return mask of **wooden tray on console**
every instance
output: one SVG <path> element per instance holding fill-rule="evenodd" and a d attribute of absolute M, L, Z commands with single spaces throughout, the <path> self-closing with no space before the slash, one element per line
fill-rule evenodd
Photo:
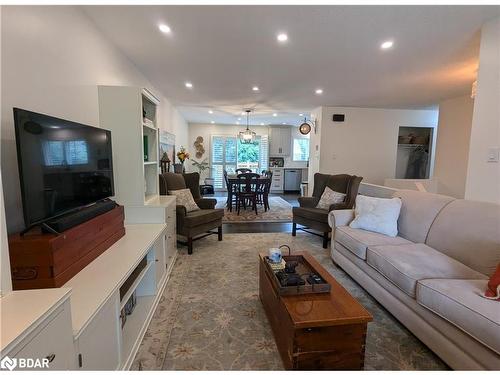
<path fill-rule="evenodd" d="M 274 290 L 280 295 L 300 295 L 307 294 L 330 293 L 331 287 L 329 283 L 325 281 L 319 272 L 308 262 L 306 258 L 301 255 L 284 255 L 283 258 L 286 262 L 297 262 L 296 272 L 300 275 L 314 273 L 323 279 L 323 283 L 315 284 L 310 284 L 307 280 L 306 276 L 303 277 L 306 285 L 290 286 L 282 286 L 276 275 L 276 271 L 273 270 L 269 264 L 269 256 L 264 256 L 266 265 L 265 270 L 269 275 Z"/>

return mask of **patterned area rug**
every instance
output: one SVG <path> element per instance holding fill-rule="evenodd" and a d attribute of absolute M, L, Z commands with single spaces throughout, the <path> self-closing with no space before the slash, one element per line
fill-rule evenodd
<path fill-rule="evenodd" d="M 370 311 L 375 320 L 368 325 L 366 348 L 365 370 L 446 370 L 447 366 L 343 271 L 334 265 L 329 256 L 329 250 L 322 249 L 321 242 L 317 238 L 306 233 L 298 233 L 296 238 L 286 233 L 253 233 L 249 234 L 229 234 L 219 243 L 214 235 L 198 242 L 193 255 L 189 256 L 184 248 L 180 252 L 169 282 L 131 369 L 154 370 L 278 370 L 283 368 L 268 322 L 258 296 L 258 253 L 280 244 L 289 244 L 293 251 L 308 250 L 356 298 Z"/>
<path fill-rule="evenodd" d="M 249 206 L 246 210 L 242 207 L 238 216 L 237 211 L 234 207 L 231 213 L 226 207 L 226 197 L 215 197 L 218 202 L 215 208 L 224 208 L 225 211 L 223 219 L 223 223 L 254 222 L 292 222 L 292 206 L 286 201 L 280 197 L 275 197 L 271 196 L 269 199 L 269 203 L 270 209 L 265 213 L 263 206 L 258 206 L 258 214 L 256 215 L 254 211 L 253 212 Z"/>

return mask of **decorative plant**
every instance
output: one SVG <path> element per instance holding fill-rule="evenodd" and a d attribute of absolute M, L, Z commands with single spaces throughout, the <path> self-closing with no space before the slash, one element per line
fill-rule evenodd
<path fill-rule="evenodd" d="M 190 158 L 190 155 L 182 145 L 179 152 L 177 152 L 177 157 L 182 164 L 183 164 L 185 160 Z"/>
<path fill-rule="evenodd" d="M 199 162 L 195 160 L 192 161 L 192 165 L 198 169 L 200 174 L 200 176 L 203 172 L 204 171 L 210 169 L 209 162 L 208 164 L 206 157 L 205 159 L 200 162 Z"/>

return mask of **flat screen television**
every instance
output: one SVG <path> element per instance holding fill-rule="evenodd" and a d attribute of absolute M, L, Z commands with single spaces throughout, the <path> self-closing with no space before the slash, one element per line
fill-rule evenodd
<path fill-rule="evenodd" d="M 14 108 L 14 116 L 18 161 L 25 225 L 28 228 L 79 209 L 114 195 L 111 135 L 110 131 L 21 109 Z"/>

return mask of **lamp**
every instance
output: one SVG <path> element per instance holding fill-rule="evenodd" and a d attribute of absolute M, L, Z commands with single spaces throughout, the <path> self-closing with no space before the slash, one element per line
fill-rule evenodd
<path fill-rule="evenodd" d="M 248 144 L 255 143 L 256 133 L 250 130 L 249 127 L 249 115 L 251 111 L 252 110 L 248 109 L 245 110 L 247 118 L 246 120 L 247 124 L 246 130 L 239 133 L 240 142 Z"/>
<path fill-rule="evenodd" d="M 299 131 L 302 135 L 306 135 L 310 133 L 311 129 L 314 128 L 314 132 L 316 135 L 316 120 L 307 120 L 307 118 L 305 116 L 304 121 L 299 127 Z"/>

